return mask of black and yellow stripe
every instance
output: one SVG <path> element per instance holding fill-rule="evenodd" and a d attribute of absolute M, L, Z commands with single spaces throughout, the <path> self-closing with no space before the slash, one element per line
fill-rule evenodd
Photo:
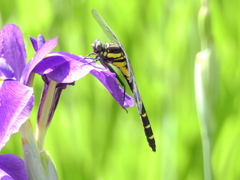
<path fill-rule="evenodd" d="M 103 44 L 99 41 L 101 40 L 96 40 L 92 45 L 94 52 L 95 55 L 96 53 L 96 60 L 98 60 L 107 68 L 116 74 L 117 78 L 121 84 L 125 88 L 124 84 L 119 77 L 112 67 L 108 64 L 111 64 L 115 66 L 120 70 L 128 84 L 131 90 L 141 118 L 143 124 L 146 137 L 150 147 L 151 147 L 153 151 L 156 151 L 156 148 L 155 141 L 153 133 L 147 114 L 140 95 L 135 79 L 130 62 L 127 55 L 124 50 L 120 42 L 116 36 L 113 32 L 107 25 L 100 15 L 98 13 L 96 10 L 93 10 L 92 13 L 94 17 L 101 27 L 107 36 L 109 37 L 112 42 L 110 43 Z"/>

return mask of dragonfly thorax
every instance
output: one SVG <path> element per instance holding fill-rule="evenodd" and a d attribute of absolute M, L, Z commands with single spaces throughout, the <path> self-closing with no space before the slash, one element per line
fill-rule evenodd
<path fill-rule="evenodd" d="M 123 51 L 121 46 L 117 43 L 112 43 L 114 42 L 102 44 L 99 39 L 95 40 L 92 46 L 93 49 L 95 54 L 97 54 L 98 59 L 99 57 L 103 60 L 110 62 L 116 61 L 121 59 L 121 60 L 125 59 L 125 55 Z"/>

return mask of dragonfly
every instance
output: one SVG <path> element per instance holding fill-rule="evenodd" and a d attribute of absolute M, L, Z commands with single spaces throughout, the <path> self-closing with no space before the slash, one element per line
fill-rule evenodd
<path fill-rule="evenodd" d="M 125 97 L 125 86 L 122 80 L 111 66 L 112 65 L 116 67 L 120 70 L 128 85 L 133 95 L 134 100 L 136 104 L 144 129 L 147 140 L 149 145 L 155 153 L 156 149 L 155 141 L 153 133 L 143 102 L 136 82 L 131 64 L 126 52 L 123 47 L 121 43 L 117 37 L 104 20 L 100 15 L 97 10 L 93 9 L 92 14 L 95 19 L 111 42 L 109 43 L 102 44 L 99 39 L 95 40 L 92 46 L 94 52 L 90 54 L 96 55 L 95 60 L 100 62 L 104 67 L 115 73 L 117 78 L 119 82 L 124 88 L 124 99 Z"/>

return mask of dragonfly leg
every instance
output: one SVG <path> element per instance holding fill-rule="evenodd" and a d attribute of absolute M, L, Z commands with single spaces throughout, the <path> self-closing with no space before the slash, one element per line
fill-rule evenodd
<path fill-rule="evenodd" d="M 83 58 L 83 60 L 87 58 L 92 55 L 96 55 L 97 54 L 93 52 L 91 53 L 90 53 L 86 56 Z"/>

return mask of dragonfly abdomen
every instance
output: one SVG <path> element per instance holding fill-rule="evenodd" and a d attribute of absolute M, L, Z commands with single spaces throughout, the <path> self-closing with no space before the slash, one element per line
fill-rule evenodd
<path fill-rule="evenodd" d="M 135 92 L 137 92 L 137 95 L 140 96 L 139 92 L 136 86 L 133 81 L 130 81 L 130 76 L 129 69 L 125 55 L 121 47 L 116 43 L 106 43 L 106 44 L 102 46 L 101 51 L 99 54 L 101 61 L 104 61 L 105 63 L 109 63 L 113 65 L 118 68 L 124 76 L 134 96 L 134 99 L 137 104 L 139 103 L 139 101 L 136 96 Z M 138 109 L 144 128 L 145 133 L 149 146 L 153 149 L 151 150 L 156 151 L 155 141 L 153 133 L 147 114 L 144 106 L 141 100 L 141 106 L 138 105 Z"/>
<path fill-rule="evenodd" d="M 150 122 L 147 115 L 144 105 L 142 103 L 142 110 L 140 114 L 141 119 L 144 127 L 144 131 L 148 142 L 150 147 L 151 147 L 154 152 L 156 151 L 155 139 L 154 138 L 153 132 L 151 127 Z"/>

